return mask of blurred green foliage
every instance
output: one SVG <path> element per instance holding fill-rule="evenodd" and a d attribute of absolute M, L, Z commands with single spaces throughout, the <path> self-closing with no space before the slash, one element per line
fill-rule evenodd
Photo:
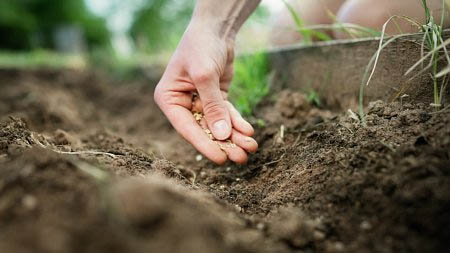
<path fill-rule="evenodd" d="M 229 91 L 229 97 L 231 102 L 233 103 L 243 116 L 250 116 L 253 110 L 261 100 L 263 98 L 268 94 L 269 90 L 268 78 L 270 70 L 268 57 L 265 53 L 259 52 L 261 53 L 255 53 L 250 55 L 242 56 L 236 59 L 234 65 L 235 73 L 233 81 Z"/>
<path fill-rule="evenodd" d="M 170 0 L 146 0 L 143 6 L 136 11 L 134 15 L 134 19 L 129 30 L 129 34 L 133 39 L 138 49 L 139 50 L 149 53 L 153 53 L 157 51 L 174 49 L 188 24 L 194 8 L 195 1 L 193 0 L 180 1 Z"/>
<path fill-rule="evenodd" d="M 85 67 L 85 62 L 83 57 L 79 55 L 70 55 L 62 54 L 46 50 L 39 49 L 27 52 L 22 52 L 0 51 L 0 68 L 8 68 L 31 69 L 48 68 L 52 69 L 73 68 L 81 68 Z"/>
<path fill-rule="evenodd" d="M 254 22 L 266 23 L 267 20 L 270 15 L 270 12 L 268 8 L 263 6 L 264 5 L 259 5 L 249 18 L 249 20 L 245 22 L 248 24 Z"/>
<path fill-rule="evenodd" d="M 321 101 L 319 94 L 315 91 L 313 90 L 311 90 L 305 94 L 307 94 L 307 99 L 309 103 L 315 106 L 320 107 L 321 107 L 322 104 Z"/>
<path fill-rule="evenodd" d="M 195 0 L 176 1 L 178 0 L 144 0 L 144 5 L 134 13 L 134 17 L 129 32 L 135 43 L 138 51 L 149 53 L 153 53 L 163 51 L 171 51 L 175 49 L 182 36 L 185 29 L 188 25 L 195 5 Z M 260 5 L 248 20 L 247 25 L 256 22 L 260 22 L 268 17 L 270 13 L 268 9 Z"/>
<path fill-rule="evenodd" d="M 110 43 L 110 33 L 106 26 L 106 21 L 102 18 L 96 16 L 89 11 L 86 6 L 84 0 L 0 0 L 0 48 L 4 48 L 12 50 L 28 50 L 36 48 L 54 48 L 53 33 L 56 28 L 62 25 L 74 25 L 82 29 L 89 48 L 108 46 Z"/>
<path fill-rule="evenodd" d="M 93 50 L 89 53 L 87 61 L 89 62 L 89 65 L 106 73 L 110 76 L 119 81 L 128 81 L 133 80 L 142 75 L 142 68 L 144 68 L 143 62 L 147 62 L 139 57 L 139 54 L 135 54 L 130 56 L 124 57 L 120 55 L 114 50 L 111 48 L 100 48 Z"/>

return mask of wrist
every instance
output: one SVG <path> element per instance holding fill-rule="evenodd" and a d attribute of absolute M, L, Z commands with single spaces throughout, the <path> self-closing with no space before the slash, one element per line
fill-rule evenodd
<path fill-rule="evenodd" d="M 194 14 L 189 25 L 189 29 L 194 30 L 201 32 L 205 32 L 210 33 L 214 35 L 222 40 L 227 41 L 234 41 L 236 37 L 237 32 L 236 25 L 236 19 L 232 17 L 221 17 L 213 16 L 208 13 L 198 13 L 194 12 Z"/>
<path fill-rule="evenodd" d="M 236 34 L 232 27 L 229 26 L 229 24 L 225 24 L 220 22 L 216 19 L 206 19 L 202 17 L 202 19 L 192 18 L 190 23 L 187 28 L 184 36 L 187 38 L 192 39 L 200 43 L 199 41 L 204 44 L 212 43 L 217 46 L 223 45 L 221 46 L 228 49 L 234 49 Z"/>
<path fill-rule="evenodd" d="M 191 22 L 193 24 L 203 24 L 208 27 L 220 38 L 234 41 L 238 31 L 242 25 L 254 10 L 260 2 L 262 0 L 228 0 L 224 1 L 212 0 L 197 0 L 197 2 Z"/>

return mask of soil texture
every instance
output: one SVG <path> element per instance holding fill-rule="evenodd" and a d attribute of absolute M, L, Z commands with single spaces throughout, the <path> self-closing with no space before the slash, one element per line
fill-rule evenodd
<path fill-rule="evenodd" d="M 81 71 L 49 71 L 0 70 L 0 252 L 449 252 L 450 215 L 450 113 L 433 111 L 428 105 L 396 102 L 389 104 L 379 101 L 370 102 L 363 121 L 353 113 L 311 106 L 304 94 L 290 90 L 283 90 L 265 99 L 250 120 L 254 122 L 259 151 L 251 155 L 247 165 L 227 164 L 220 167 L 209 162 L 178 136 L 153 102 L 153 85 L 139 79 L 133 83 L 117 84 L 101 74 Z"/>

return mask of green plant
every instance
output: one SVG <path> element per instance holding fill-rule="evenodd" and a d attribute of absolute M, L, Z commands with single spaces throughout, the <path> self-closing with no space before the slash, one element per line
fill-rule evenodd
<path fill-rule="evenodd" d="M 450 43 L 450 39 L 443 41 L 443 22 L 445 18 L 445 12 L 446 8 L 445 4 L 445 0 L 442 1 L 442 9 L 441 24 L 437 25 L 428 6 L 426 0 L 421 0 L 425 14 L 425 23 L 423 25 L 409 17 L 405 16 L 392 16 L 383 26 L 379 47 L 367 66 L 363 76 L 360 88 L 359 101 L 359 112 L 362 123 L 365 124 L 364 117 L 363 103 L 364 87 L 368 86 L 373 76 L 382 50 L 391 43 L 401 37 L 408 36 L 408 34 L 402 34 L 393 36 L 384 43 L 385 31 L 388 23 L 397 18 L 403 19 L 420 28 L 423 33 L 423 40 L 421 49 L 422 55 L 421 59 L 409 69 L 404 76 L 408 75 L 419 66 L 422 65 L 423 69 L 407 81 L 412 81 L 413 79 L 431 68 L 431 75 L 433 82 L 433 94 L 434 102 L 432 106 L 440 108 L 441 106 L 443 95 L 448 83 L 448 75 L 450 72 L 450 57 L 446 48 Z M 442 70 L 438 72 L 438 63 L 443 57 L 448 61 L 448 66 Z M 424 67 L 423 64 L 429 57 L 430 59 L 429 64 Z M 440 86 L 438 83 L 438 78 L 442 78 Z M 423 54 L 426 48 L 429 52 L 427 54 Z"/>
<path fill-rule="evenodd" d="M 309 103 L 315 106 L 320 107 L 321 105 L 321 100 L 319 94 L 315 91 L 313 90 L 309 90 L 311 91 L 307 92 L 307 99 Z"/>
<path fill-rule="evenodd" d="M 268 79 L 269 69 L 269 64 L 267 55 L 264 53 L 255 53 L 255 54 L 243 56 L 236 59 L 234 66 L 235 71 L 235 75 L 231 86 L 229 92 L 230 99 L 243 116 L 250 116 L 254 108 L 269 91 Z"/>
<path fill-rule="evenodd" d="M 424 40 L 422 46 L 422 53 L 425 46 L 429 50 L 429 54 L 422 57 L 422 59 L 430 57 L 430 61 L 427 67 L 431 67 L 433 84 L 433 93 L 434 103 L 431 105 L 438 108 L 442 106 L 442 98 L 448 81 L 447 76 L 450 71 L 449 67 L 445 68 L 444 70 L 439 72 L 438 68 L 439 66 L 439 60 L 444 56 L 448 63 L 448 66 L 450 66 L 450 59 L 449 54 L 446 48 L 446 43 L 443 39 L 443 22 L 445 18 L 445 0 L 442 6 L 443 10 L 440 25 L 436 24 L 436 23 L 430 10 L 428 7 L 426 0 L 421 0 L 425 11 L 425 18 L 426 22 L 421 28 L 424 35 Z M 408 74 L 415 69 L 414 65 L 406 74 Z M 440 85 L 438 78 L 442 78 Z"/>
<path fill-rule="evenodd" d="M 364 86 L 368 86 L 375 72 L 378 62 L 380 56 L 383 49 L 396 40 L 400 38 L 409 35 L 407 34 L 402 34 L 390 37 L 385 43 L 384 41 L 386 34 L 386 29 L 388 24 L 393 20 L 397 18 L 403 18 L 419 26 L 419 24 L 413 20 L 407 17 L 403 16 L 391 16 L 385 23 L 382 28 L 381 35 L 379 42 L 379 46 L 377 50 L 370 60 L 368 64 L 365 69 L 362 80 L 361 79 L 359 98 L 359 114 L 362 124 L 365 125 L 364 104 L 363 105 L 364 93 Z"/>

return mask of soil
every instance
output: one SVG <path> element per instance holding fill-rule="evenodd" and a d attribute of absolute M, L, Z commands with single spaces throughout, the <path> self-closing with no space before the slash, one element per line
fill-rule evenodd
<path fill-rule="evenodd" d="M 450 223 L 450 116 L 448 112 L 437 113 L 424 104 L 372 102 L 366 109 L 365 125 L 350 113 L 311 106 L 300 92 L 284 90 L 266 99 L 255 112 L 256 138 L 260 146 L 259 151 L 251 156 L 247 165 L 240 166 L 232 164 L 217 166 L 207 161 L 177 135 L 152 101 L 152 86 L 141 80 L 125 84 L 116 84 L 99 73 L 76 71 L 49 71 L 0 70 L 0 252 L 449 252 Z"/>

